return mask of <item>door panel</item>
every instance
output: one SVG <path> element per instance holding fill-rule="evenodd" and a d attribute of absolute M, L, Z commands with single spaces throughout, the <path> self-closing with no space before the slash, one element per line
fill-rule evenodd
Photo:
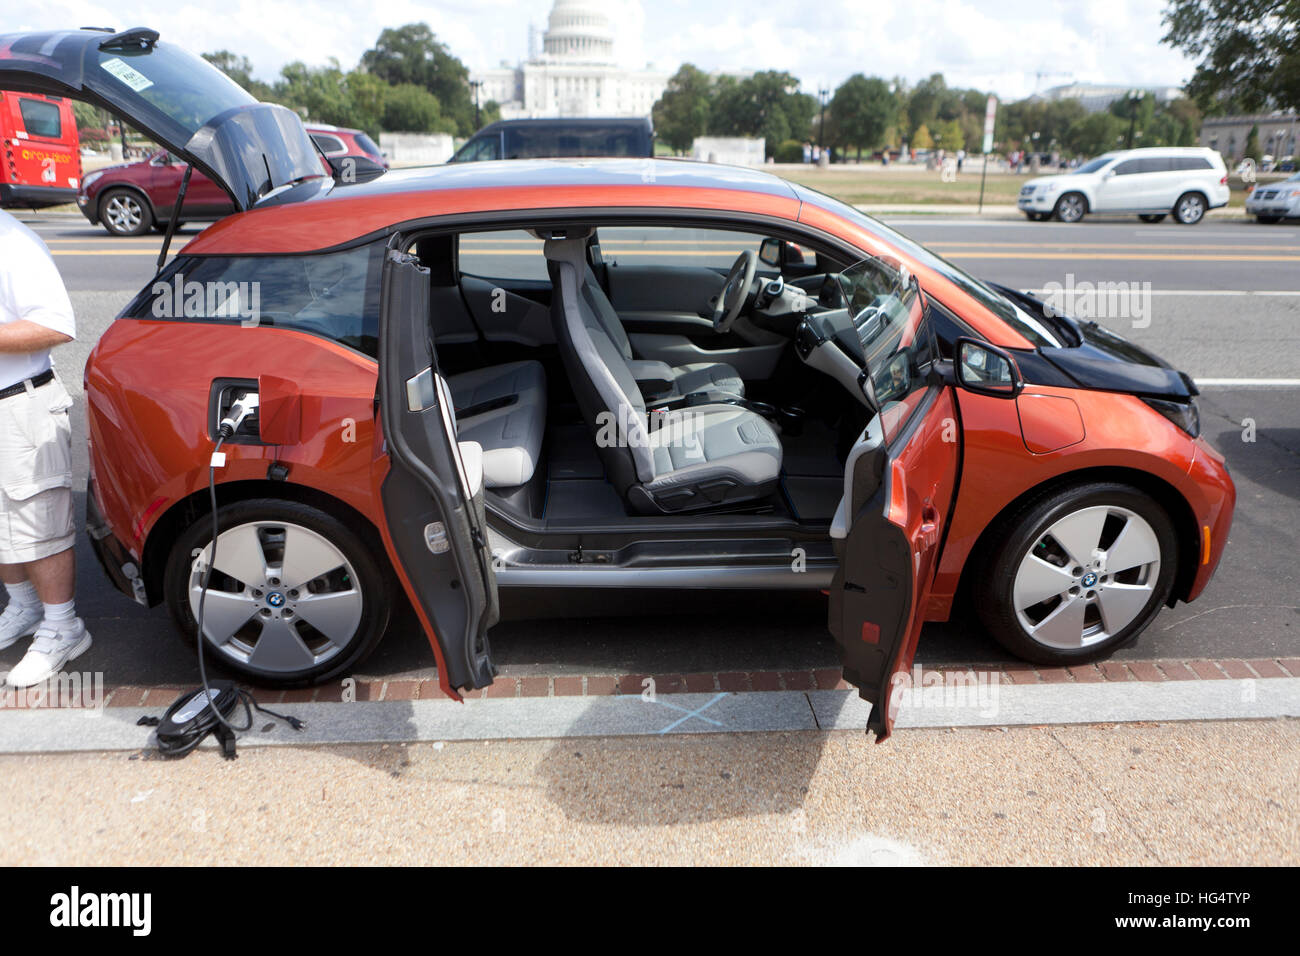
<path fill-rule="evenodd" d="M 832 524 L 831 537 L 841 564 L 830 591 L 829 627 L 840 649 L 844 676 L 873 706 L 867 726 L 882 740 L 888 736 L 900 702 L 903 674 L 910 668 L 938 560 L 943 532 L 954 499 L 961 452 L 961 434 L 953 391 L 939 365 L 931 313 L 915 279 L 889 261 L 868 259 L 843 271 L 840 276 L 853 325 L 862 349 L 859 360 L 865 367 L 858 383 L 875 414 L 847 460 L 843 500 Z"/>
<path fill-rule="evenodd" d="M 713 303 L 725 284 L 725 275 L 713 268 L 696 266 L 611 264 L 605 270 L 611 304 L 622 315 L 645 321 L 655 313 L 663 313 L 704 317 L 712 315 Z"/>
<path fill-rule="evenodd" d="M 384 515 L 381 530 L 390 558 L 435 653 L 442 690 L 457 698 L 459 689 L 487 687 L 495 675 L 486 633 L 498 616 L 497 591 L 487 541 L 482 495 L 468 471 L 455 435 L 455 424 L 449 390 L 438 371 L 427 320 L 430 274 L 414 258 L 390 249 L 385 263 L 380 331 L 380 415 L 390 467 L 377 488 Z"/>
<path fill-rule="evenodd" d="M 956 483 L 959 456 L 952 389 L 936 385 L 917 414 L 921 419 L 901 449 L 886 453 L 876 421 L 850 457 L 851 474 L 846 477 L 845 540 L 835 542 L 842 563 L 831 588 L 830 629 L 841 649 L 845 679 L 859 688 L 860 695 L 874 704 L 868 725 L 880 741 L 888 736 L 897 712 L 901 689 L 894 676 L 906 673 L 911 667 L 939 554 L 939 546 Z"/>

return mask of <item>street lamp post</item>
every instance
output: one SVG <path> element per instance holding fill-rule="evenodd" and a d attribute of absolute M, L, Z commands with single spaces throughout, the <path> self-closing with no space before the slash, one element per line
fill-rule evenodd
<path fill-rule="evenodd" d="M 480 114 L 480 91 L 483 81 L 470 80 L 470 84 L 474 94 L 475 120 L 475 130 L 479 129 L 481 125 Z"/>
<path fill-rule="evenodd" d="M 1126 148 L 1131 149 L 1133 147 L 1137 109 L 1143 98 L 1142 91 L 1135 89 L 1131 89 L 1127 95 L 1130 108 L 1130 126 L 1128 131 Z"/>
<path fill-rule="evenodd" d="M 825 132 L 825 114 L 827 102 L 829 98 L 830 92 L 827 88 L 819 88 L 818 95 L 820 102 L 820 112 L 818 136 L 820 153 L 824 154 L 826 149 Z"/>

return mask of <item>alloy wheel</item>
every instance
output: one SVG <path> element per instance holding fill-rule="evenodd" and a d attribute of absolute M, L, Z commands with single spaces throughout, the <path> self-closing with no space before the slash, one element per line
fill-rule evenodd
<path fill-rule="evenodd" d="M 140 229 L 144 214 L 143 208 L 140 202 L 128 194 L 118 194 L 111 197 L 104 207 L 104 217 L 114 232 L 125 234 L 134 232 Z"/>
<path fill-rule="evenodd" d="M 1204 200 L 1199 195 L 1189 194 L 1180 199 L 1176 211 L 1176 215 L 1180 223 L 1187 224 L 1195 224 L 1203 217 L 1205 210 Z"/>
<path fill-rule="evenodd" d="M 1057 215 L 1061 222 L 1072 223 L 1080 221 L 1084 215 L 1084 200 L 1079 194 L 1068 194 L 1059 201 L 1057 207 Z"/>
<path fill-rule="evenodd" d="M 1161 546 L 1153 527 L 1137 513 L 1124 507 L 1103 505 L 1080 509 L 1053 522 L 1035 541 L 1019 563 L 1015 578 L 1013 594 L 1015 615 L 1031 640 L 1046 647 L 1073 650 L 1092 646 L 1113 637 L 1138 618 L 1147 605 L 1160 577 Z"/>
<path fill-rule="evenodd" d="M 362 620 L 363 602 L 355 570 L 338 547 L 316 532 L 297 524 L 268 521 L 251 521 L 222 532 L 217 541 L 216 561 L 204 605 L 204 634 L 212 651 L 235 662 L 272 673 L 293 674 L 321 664 L 338 655 L 353 639 Z M 192 614 L 198 619 L 203 572 L 212 549 L 209 542 L 195 558 L 190 568 L 189 599 Z"/>

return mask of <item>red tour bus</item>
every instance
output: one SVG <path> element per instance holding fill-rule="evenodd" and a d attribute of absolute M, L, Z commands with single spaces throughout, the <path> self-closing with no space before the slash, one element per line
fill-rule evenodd
<path fill-rule="evenodd" d="M 32 207 L 74 202 L 81 177 L 80 145 L 71 100 L 62 97 L 0 91 L 0 143 L 3 147 L 3 159 L 0 163 L 0 206 L 23 206 Z"/>

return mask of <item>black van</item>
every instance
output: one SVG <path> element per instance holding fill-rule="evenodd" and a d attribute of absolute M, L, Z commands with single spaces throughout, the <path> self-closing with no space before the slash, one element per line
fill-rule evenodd
<path fill-rule="evenodd" d="M 480 130 L 455 153 L 450 162 L 562 157 L 566 158 L 611 156 L 622 157 L 651 157 L 654 153 L 653 128 L 648 118 L 547 118 L 497 121 Z"/>

